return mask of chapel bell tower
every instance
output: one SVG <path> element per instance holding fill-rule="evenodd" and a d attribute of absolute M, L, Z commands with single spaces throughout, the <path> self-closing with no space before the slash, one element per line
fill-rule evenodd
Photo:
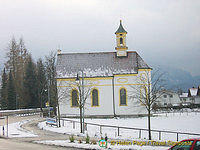
<path fill-rule="evenodd" d="M 123 56 L 127 56 L 127 51 L 128 47 L 126 45 L 126 36 L 127 32 L 125 30 L 122 25 L 122 21 L 120 19 L 120 24 L 118 30 L 115 32 L 116 36 L 117 47 L 114 48 L 117 50 L 117 56 L 119 57 Z"/>

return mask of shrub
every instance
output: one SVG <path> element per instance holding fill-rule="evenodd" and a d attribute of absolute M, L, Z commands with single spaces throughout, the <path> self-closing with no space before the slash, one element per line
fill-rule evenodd
<path fill-rule="evenodd" d="M 69 138 L 71 143 L 75 142 L 73 141 L 75 140 L 73 135 L 72 134 Z"/>
<path fill-rule="evenodd" d="M 81 144 L 82 142 L 82 140 L 80 138 L 78 142 Z"/>
<path fill-rule="evenodd" d="M 87 133 L 86 139 L 86 143 L 89 144 L 90 138 L 88 134 Z"/>
<path fill-rule="evenodd" d="M 94 139 L 93 141 L 92 139 L 91 144 L 96 145 L 97 143 Z"/>

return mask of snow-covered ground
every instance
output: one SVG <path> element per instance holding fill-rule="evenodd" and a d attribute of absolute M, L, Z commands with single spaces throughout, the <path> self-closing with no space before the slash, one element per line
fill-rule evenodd
<path fill-rule="evenodd" d="M 35 137 L 38 136 L 33 133 L 22 128 L 21 129 L 21 125 L 28 122 L 29 121 L 31 120 L 25 120 L 23 121 L 9 124 L 8 127 L 8 137 L 12 138 L 15 137 Z M 4 126 L 4 135 L 7 136 L 7 126 Z M 1 134 L 2 136 L 3 134 L 3 126 L 0 126 Z"/>
<path fill-rule="evenodd" d="M 105 137 L 105 133 L 107 135 L 109 140 L 108 147 L 112 149 L 123 149 L 146 150 L 167 150 L 170 146 L 153 146 L 147 145 L 141 146 L 137 144 L 128 145 L 111 145 L 111 141 L 129 141 L 148 142 L 148 135 L 146 131 L 142 131 L 141 139 L 138 138 L 139 132 L 135 130 L 127 129 L 120 129 L 120 136 L 117 135 L 117 128 L 106 127 L 102 127 L 102 135 L 100 132 L 100 127 L 93 125 L 87 125 L 87 130 L 86 134 L 80 134 L 80 130 L 79 123 L 75 123 L 75 127 L 74 129 L 72 121 L 80 121 L 78 119 L 70 119 L 71 121 L 64 121 L 64 126 L 59 128 L 46 125 L 46 122 L 42 122 L 37 125 L 44 130 L 49 130 L 55 132 L 63 133 L 67 134 L 71 134 L 84 137 L 87 133 L 91 137 L 96 137 L 96 139 L 100 139 L 101 136 Z M 186 112 L 182 113 L 178 113 L 158 114 L 151 118 L 151 125 L 152 129 L 157 130 L 167 130 L 179 132 L 200 133 L 200 128 L 199 124 L 200 120 L 200 113 L 191 112 L 189 113 Z M 127 118 L 105 119 L 85 119 L 85 123 L 94 123 L 104 125 L 110 125 L 122 127 L 143 128 L 147 128 L 147 117 L 142 117 L 138 118 Z M 34 137 L 38 136 L 33 133 L 22 128 L 21 127 L 22 124 L 27 123 L 30 119 L 19 122 L 9 124 L 9 137 Z M 101 149 L 98 142 L 95 146 L 90 144 L 78 143 L 75 139 L 75 143 L 71 143 L 67 140 L 59 140 L 49 141 L 35 141 L 38 143 L 53 145 L 82 148 L 91 149 Z M 172 134 L 162 133 L 161 136 L 162 136 L 160 141 L 158 139 L 158 133 L 152 132 L 152 136 L 153 140 L 157 141 L 161 142 L 166 141 L 166 142 L 171 141 L 176 141 L 176 134 Z M 196 136 L 179 135 L 179 140 L 190 138 Z M 2 131 L 2 126 L 0 126 L 0 130 Z M 5 127 L 5 136 L 6 134 L 6 125 Z M 61 121 L 61 125 L 63 125 L 63 121 Z"/>
<path fill-rule="evenodd" d="M 78 148 L 91 149 L 104 149 L 106 148 L 101 148 L 98 143 L 96 145 L 81 143 L 81 144 L 76 141 L 77 142 L 72 143 L 71 144 L 69 140 L 57 140 L 53 141 L 36 141 L 34 142 L 39 143 L 51 145 L 63 146 L 70 147 Z M 128 149 L 135 150 L 166 150 L 170 147 L 162 146 L 147 146 L 131 145 L 126 146 L 124 145 L 112 145 L 108 143 L 107 149 L 122 150 L 122 149 L 125 150 L 125 149 L 130 150 Z"/>
<path fill-rule="evenodd" d="M 172 131 L 179 132 L 196 133 L 200 133 L 200 124 L 199 126 L 200 118 L 200 113 L 190 112 L 186 112 L 182 113 L 172 113 L 158 114 L 151 118 L 151 125 L 152 129 L 157 130 Z M 87 134 L 91 137 L 101 138 L 101 136 L 105 137 L 105 133 L 109 139 L 118 140 L 131 140 L 129 141 L 135 140 L 139 141 L 141 140 L 145 141 L 148 139 L 148 135 L 147 131 L 142 131 L 141 138 L 139 140 L 139 130 L 123 129 L 120 128 L 120 136 L 117 135 L 117 128 L 106 127 L 102 127 L 102 135 L 100 132 L 100 127 L 93 125 L 87 125 Z M 142 128 L 147 129 L 147 117 L 142 117 L 138 118 L 127 118 L 105 119 L 85 119 L 85 123 L 92 123 L 104 125 L 110 125 L 122 127 Z M 55 127 L 48 126 L 45 122 L 41 122 L 38 126 L 42 129 L 60 133 L 77 135 L 80 136 L 86 136 L 80 133 L 80 128 L 79 123 L 75 123 L 75 127 L 74 129 L 72 121 L 65 121 L 63 126 L 59 128 Z M 132 148 L 130 149 L 153 149 L 158 150 L 156 149 L 162 150 L 167 149 L 170 147 L 162 146 L 141 146 L 135 145 L 125 146 L 115 145 L 110 147 L 117 150 L 121 148 L 126 149 Z M 43 143 L 55 145 L 70 146 L 74 145 L 75 146 L 79 144 L 75 143 L 70 143 L 66 141 L 39 141 Z M 172 133 L 161 133 L 161 141 L 176 141 L 176 134 Z M 153 140 L 158 141 L 159 137 L 158 132 L 152 132 L 152 136 Z M 196 136 L 183 135 L 179 135 L 179 140 L 195 137 L 198 137 Z M 89 145 L 94 148 L 99 148 L 99 145 Z M 67 120 L 80 121 L 77 119 L 69 119 Z M 64 121 L 61 121 L 62 126 Z"/>

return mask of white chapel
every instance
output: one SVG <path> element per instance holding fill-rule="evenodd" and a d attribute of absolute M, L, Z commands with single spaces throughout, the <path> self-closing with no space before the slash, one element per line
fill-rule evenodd
<path fill-rule="evenodd" d="M 139 55 L 136 51 L 128 50 L 126 42 L 127 31 L 123 28 L 121 20 L 119 27 L 115 33 L 116 35 L 116 46 L 114 52 L 103 52 L 81 53 L 62 53 L 60 50 L 57 55 L 57 64 L 56 68 L 57 72 L 57 81 L 58 99 L 61 117 L 79 116 L 79 105 L 80 99 L 84 100 L 84 115 L 87 117 L 103 117 L 126 116 L 124 117 L 143 115 L 147 114 L 147 112 L 144 105 L 142 105 L 137 94 L 140 89 L 140 85 L 144 84 L 144 79 L 150 77 L 151 69 Z"/>

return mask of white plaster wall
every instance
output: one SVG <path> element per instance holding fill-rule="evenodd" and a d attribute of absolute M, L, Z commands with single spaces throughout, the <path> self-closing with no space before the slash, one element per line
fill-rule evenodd
<path fill-rule="evenodd" d="M 116 115 L 132 115 L 147 114 L 147 112 L 146 108 L 142 105 L 141 104 L 138 98 L 140 97 L 140 89 L 138 85 L 136 84 L 141 84 L 140 75 L 141 73 L 145 73 L 144 71 L 140 71 L 136 76 L 116 76 L 114 77 L 115 85 L 115 105 Z M 119 91 L 120 93 L 120 88 L 122 88 L 122 87 L 126 88 L 127 92 L 127 106 L 120 106 L 120 98 Z"/>
<path fill-rule="evenodd" d="M 145 107 L 141 105 L 140 101 L 138 100 L 139 88 L 137 84 L 141 84 L 140 75 L 146 73 L 145 71 L 139 71 L 139 73 L 135 76 L 114 76 L 114 86 L 115 114 L 118 115 L 130 115 L 147 114 L 146 108 Z M 85 115 L 95 116 L 98 115 L 105 115 L 112 116 L 114 115 L 113 104 L 113 95 L 112 78 L 106 79 L 107 78 L 102 79 L 98 78 L 97 79 L 87 80 L 85 80 L 85 82 L 89 82 L 90 81 L 93 83 L 91 89 L 93 88 L 97 88 L 99 92 L 99 107 L 91 107 L 91 96 L 90 94 L 87 100 L 86 99 L 85 111 Z M 80 112 L 78 107 L 71 107 L 71 97 L 69 89 L 69 81 L 63 81 L 58 81 L 57 83 L 58 87 L 58 91 L 60 110 L 61 115 L 66 116 L 75 116 L 73 115 L 79 116 Z M 123 87 L 127 89 L 127 106 L 119 106 L 119 101 L 120 103 L 119 90 Z M 134 94 L 138 95 L 133 98 L 129 97 Z M 65 94 L 62 93 L 67 93 Z"/>
<path fill-rule="evenodd" d="M 97 107 L 92 107 L 91 104 L 91 94 L 89 94 L 85 104 L 85 115 L 90 115 L 94 116 L 99 115 L 114 115 L 113 110 L 113 100 L 112 79 L 101 79 L 103 80 L 97 79 L 99 80 L 91 80 L 92 83 L 95 83 L 92 86 L 87 89 L 87 86 L 85 89 L 86 92 L 89 88 L 91 90 L 94 88 L 98 89 L 99 93 L 99 106 Z M 61 116 L 62 115 L 66 115 L 68 116 L 73 115 L 77 115 L 78 117 L 79 113 L 80 115 L 79 108 L 75 107 L 71 107 L 71 97 L 70 92 L 69 94 L 62 97 L 61 96 L 59 101 L 60 107 Z M 58 86 L 62 86 L 60 89 L 59 96 L 63 91 L 67 91 L 67 87 L 68 89 L 70 88 L 66 86 L 69 85 L 67 81 L 60 81 L 62 82 L 58 82 Z M 85 80 L 85 82 L 88 82 L 88 81 Z M 86 84 L 88 83 L 84 83 Z M 70 91 L 69 89 L 68 91 Z"/>
<path fill-rule="evenodd" d="M 113 115 L 113 96 L 112 83 L 112 79 L 102 79 L 104 80 L 99 80 L 99 84 L 92 87 L 98 89 L 99 93 L 99 106 L 97 107 L 92 107 L 91 102 L 91 96 L 89 96 L 88 100 L 87 98 L 87 102 L 85 111 L 85 115 Z"/>

